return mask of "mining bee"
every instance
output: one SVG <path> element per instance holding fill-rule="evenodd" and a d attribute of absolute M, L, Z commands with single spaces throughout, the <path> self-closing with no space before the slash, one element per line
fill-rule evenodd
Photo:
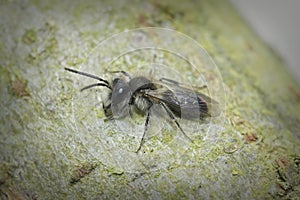
<path fill-rule="evenodd" d="M 87 86 L 81 89 L 81 91 L 94 87 L 105 87 L 109 89 L 109 94 L 107 100 L 103 105 L 104 112 L 107 119 L 119 119 L 130 115 L 133 111 L 147 116 L 144 127 L 144 132 L 138 148 L 136 152 L 139 152 L 145 140 L 145 136 L 147 132 L 153 105 L 158 105 L 163 110 L 164 110 L 177 127 L 188 140 L 193 141 L 187 135 L 181 127 L 177 119 L 178 118 L 189 120 L 202 120 L 207 117 L 215 116 L 219 114 L 218 106 L 218 102 L 217 102 L 206 95 L 189 88 L 178 82 L 167 78 L 162 78 L 158 80 L 154 80 L 143 76 L 139 76 L 133 77 L 128 73 L 124 71 L 110 71 L 113 73 L 121 73 L 122 76 L 115 78 L 110 82 L 104 79 L 94 75 L 69 68 L 65 68 L 67 71 L 95 79 L 99 81 L 99 82 Z"/>

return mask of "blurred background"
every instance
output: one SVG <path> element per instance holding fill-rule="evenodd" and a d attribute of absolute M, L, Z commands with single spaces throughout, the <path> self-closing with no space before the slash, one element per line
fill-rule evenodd
<path fill-rule="evenodd" d="M 282 58 L 291 74 L 292 74 L 298 82 L 300 84 L 300 13 L 299 11 L 300 7 L 300 0 L 250 0 L 230 0 L 237 9 L 242 16 L 253 28 L 262 39 L 266 41 L 275 52 Z"/>

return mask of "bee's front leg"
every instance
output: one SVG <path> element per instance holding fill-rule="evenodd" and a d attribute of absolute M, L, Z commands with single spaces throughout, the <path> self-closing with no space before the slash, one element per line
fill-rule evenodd
<path fill-rule="evenodd" d="M 113 116 L 111 107 L 111 103 L 110 103 L 107 105 L 106 106 L 103 102 L 102 106 L 104 113 L 106 117 L 104 120 L 105 121 L 109 121 L 114 119 Z"/>

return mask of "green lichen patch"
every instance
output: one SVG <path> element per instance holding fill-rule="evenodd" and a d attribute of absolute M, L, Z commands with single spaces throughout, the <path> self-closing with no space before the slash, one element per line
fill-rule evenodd
<path fill-rule="evenodd" d="M 23 35 L 22 37 L 22 41 L 24 44 L 31 45 L 37 41 L 37 35 L 36 31 L 32 29 L 28 29 Z"/>

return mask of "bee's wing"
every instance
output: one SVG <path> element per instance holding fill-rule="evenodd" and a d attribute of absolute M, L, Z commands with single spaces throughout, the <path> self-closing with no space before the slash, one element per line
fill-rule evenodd
<path fill-rule="evenodd" d="M 173 84 L 164 86 L 156 90 L 151 90 L 147 91 L 147 95 L 151 96 L 153 98 L 157 99 L 165 104 L 177 117 L 188 119 L 196 119 L 209 116 L 216 116 L 215 112 L 211 112 L 217 108 L 216 104 L 219 104 L 206 95 L 195 91 L 188 88 L 183 87 Z"/>
<path fill-rule="evenodd" d="M 188 86 L 181 83 L 176 84 L 168 83 L 163 83 L 163 85 L 172 91 L 176 92 L 174 93 L 182 94 L 182 96 L 186 96 L 190 93 L 197 93 L 198 96 L 202 99 L 209 103 L 216 104 L 218 104 L 219 103 L 205 94 L 198 92 L 198 90 L 192 89 L 188 87 Z M 192 87 L 195 88 L 200 88 L 198 87 Z"/>
<path fill-rule="evenodd" d="M 186 86 L 184 86 L 173 84 L 167 84 L 167 86 L 171 91 L 175 91 L 173 92 L 179 95 L 176 95 L 180 97 L 182 96 L 186 96 L 190 98 L 188 99 L 197 99 L 199 103 L 200 107 L 200 111 L 203 112 L 203 109 L 206 107 L 203 107 L 205 102 L 207 108 L 207 115 L 210 116 L 214 117 L 219 116 L 221 112 L 219 103 L 218 102 L 207 95 L 196 90 L 191 89 Z"/>
<path fill-rule="evenodd" d="M 154 101 L 158 103 L 164 103 L 167 107 L 171 109 L 171 110 L 175 116 L 180 117 L 180 103 L 172 92 L 166 88 L 160 88 L 156 90 L 150 90 L 146 91 L 146 95 L 152 99 Z"/>

